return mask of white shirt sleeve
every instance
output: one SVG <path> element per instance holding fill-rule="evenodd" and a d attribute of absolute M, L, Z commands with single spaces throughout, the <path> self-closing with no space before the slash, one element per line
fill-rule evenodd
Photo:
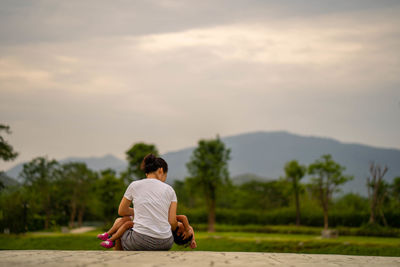
<path fill-rule="evenodd" d="M 173 188 L 171 186 L 171 202 L 177 202 L 177 197 L 175 192 Z"/>
<path fill-rule="evenodd" d="M 133 183 L 131 183 L 128 187 L 124 195 L 124 197 L 131 201 L 133 200 Z"/>

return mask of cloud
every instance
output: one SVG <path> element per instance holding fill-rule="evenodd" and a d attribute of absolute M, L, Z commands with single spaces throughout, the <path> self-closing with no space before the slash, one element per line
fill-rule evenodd
<path fill-rule="evenodd" d="M 335 32 L 328 32 L 323 29 L 307 29 L 297 28 L 284 31 L 280 29 L 274 29 L 264 25 L 230 25 L 208 29 L 198 29 L 176 33 L 172 33 L 144 36 L 139 39 L 139 47 L 146 52 L 158 52 L 165 53 L 182 49 L 187 49 L 199 47 L 218 57 L 222 60 L 245 61 L 273 64 L 327 64 L 341 61 L 350 55 L 360 52 L 363 48 L 361 44 L 353 41 L 343 41 L 333 40 Z"/>
<path fill-rule="evenodd" d="M 19 83 L 23 83 L 30 86 L 41 85 L 50 86 L 50 78 L 51 74 L 49 72 L 37 69 L 31 69 L 19 63 L 12 60 L 6 60 L 4 59 L 0 61 L 0 79 L 4 88 L 14 87 L 14 84 Z"/>
<path fill-rule="evenodd" d="M 61 42 L 100 38 L 106 36 L 120 36 L 125 35 L 136 36 L 161 33 L 186 31 L 195 28 L 202 28 L 215 27 L 237 23 L 260 21 L 283 21 L 293 18 L 309 18 L 321 15 L 337 15 L 366 10 L 374 11 L 386 8 L 396 9 L 400 6 L 398 0 L 360 0 L 327 2 L 318 0 L 291 0 L 277 1 L 269 0 L 261 1 L 257 0 L 241 1 L 232 0 L 212 1 L 175 1 L 171 0 L 155 1 L 134 1 L 116 0 L 111 2 L 106 0 L 64 1 L 41 0 L 29 1 L 1 0 L 2 17 L 0 15 L 0 44 L 12 44 L 50 42 Z"/>
<path fill-rule="evenodd" d="M 135 141 L 146 141 L 156 143 L 162 152 L 195 145 L 199 138 L 233 134 L 258 130 L 288 130 L 296 133 L 330 136 L 345 141 L 355 141 L 378 145 L 400 147 L 396 133 L 400 131 L 398 103 L 399 69 L 399 10 L 395 8 L 345 8 L 344 4 L 323 9 L 303 10 L 296 13 L 294 7 L 273 4 L 244 7 L 243 14 L 238 14 L 243 5 L 235 1 L 230 14 L 216 3 L 214 9 L 207 4 L 169 1 L 157 2 L 136 4 L 144 10 L 135 13 L 116 5 L 111 11 L 109 4 L 102 2 L 93 10 L 86 3 L 40 5 L 32 7 L 35 13 L 16 26 L 15 40 L 8 35 L 0 43 L 0 121 L 10 124 L 13 131 L 10 142 L 23 149 L 21 158 L 46 153 L 55 157 L 97 155 L 111 152 L 120 155 Z M 95 23 L 91 19 L 99 20 L 107 9 L 111 26 L 94 28 Z M 23 25 L 33 20 L 32 32 L 38 33 L 39 39 L 23 35 Z M 262 13 L 267 9 L 269 13 L 284 10 L 269 17 Z M 69 21 L 75 11 L 79 23 Z M 80 31 L 73 31 L 82 23 L 89 23 Z M 58 16 L 63 10 L 64 4 L 68 7 L 63 16 Z M 144 19 L 151 13 L 155 20 Z M 198 15 L 197 9 L 208 13 Z M 179 12 L 177 20 L 170 19 Z M 88 18 L 82 15 L 90 11 Z M 303 2 L 296 0 L 296 6 Z M 19 17 L 13 15 L 11 21 Z M 113 32 L 120 25 L 124 26 Z"/>

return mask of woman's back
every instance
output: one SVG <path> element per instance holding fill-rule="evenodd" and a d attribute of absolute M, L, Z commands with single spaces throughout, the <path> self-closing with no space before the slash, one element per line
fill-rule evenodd
<path fill-rule="evenodd" d="M 124 197 L 133 202 L 134 210 L 134 225 L 133 230 L 136 232 L 160 239 L 169 238 L 171 235 L 171 226 L 168 221 L 168 215 L 171 202 L 177 202 L 177 200 L 175 192 L 171 186 L 157 179 L 148 178 L 136 181 L 135 181 L 130 184 L 125 193 Z"/>

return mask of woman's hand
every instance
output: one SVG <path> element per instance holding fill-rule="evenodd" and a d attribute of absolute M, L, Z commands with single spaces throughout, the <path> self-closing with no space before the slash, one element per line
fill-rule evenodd
<path fill-rule="evenodd" d="M 192 229 L 193 233 L 193 237 L 190 245 L 191 249 L 195 249 L 197 246 L 197 242 L 196 244 L 195 238 L 194 231 L 192 227 L 189 227 Z"/>
<path fill-rule="evenodd" d="M 190 247 L 193 249 L 195 249 L 197 246 L 195 239 L 193 238 L 191 242 Z"/>
<path fill-rule="evenodd" d="M 193 229 L 190 227 L 190 228 L 182 233 L 183 240 L 184 239 L 186 239 L 193 235 L 194 235 Z"/>
<path fill-rule="evenodd" d="M 193 235 L 194 237 L 194 232 L 192 227 L 190 225 L 188 229 L 185 229 L 184 225 L 182 223 L 178 222 L 178 227 L 177 234 L 178 236 L 182 236 L 183 239 L 186 239 Z"/>

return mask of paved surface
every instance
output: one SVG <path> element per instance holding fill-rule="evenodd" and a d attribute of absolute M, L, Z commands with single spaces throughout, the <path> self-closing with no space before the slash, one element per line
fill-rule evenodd
<path fill-rule="evenodd" d="M 196 267 L 241 266 L 239 267 L 264 266 L 322 266 L 326 267 L 333 266 L 377 266 L 381 267 L 392 266 L 400 267 L 400 257 L 387 257 L 353 256 L 297 254 L 269 253 L 221 252 L 187 251 L 183 252 L 146 252 L 104 251 L 62 251 L 40 250 L 22 250 L 18 251 L 0 251 L 0 266 L 55 266 L 59 267 L 68 266 L 112 266 L 116 267 L 135 266 L 152 267 L 163 266 L 180 267 L 185 266 Z"/>

